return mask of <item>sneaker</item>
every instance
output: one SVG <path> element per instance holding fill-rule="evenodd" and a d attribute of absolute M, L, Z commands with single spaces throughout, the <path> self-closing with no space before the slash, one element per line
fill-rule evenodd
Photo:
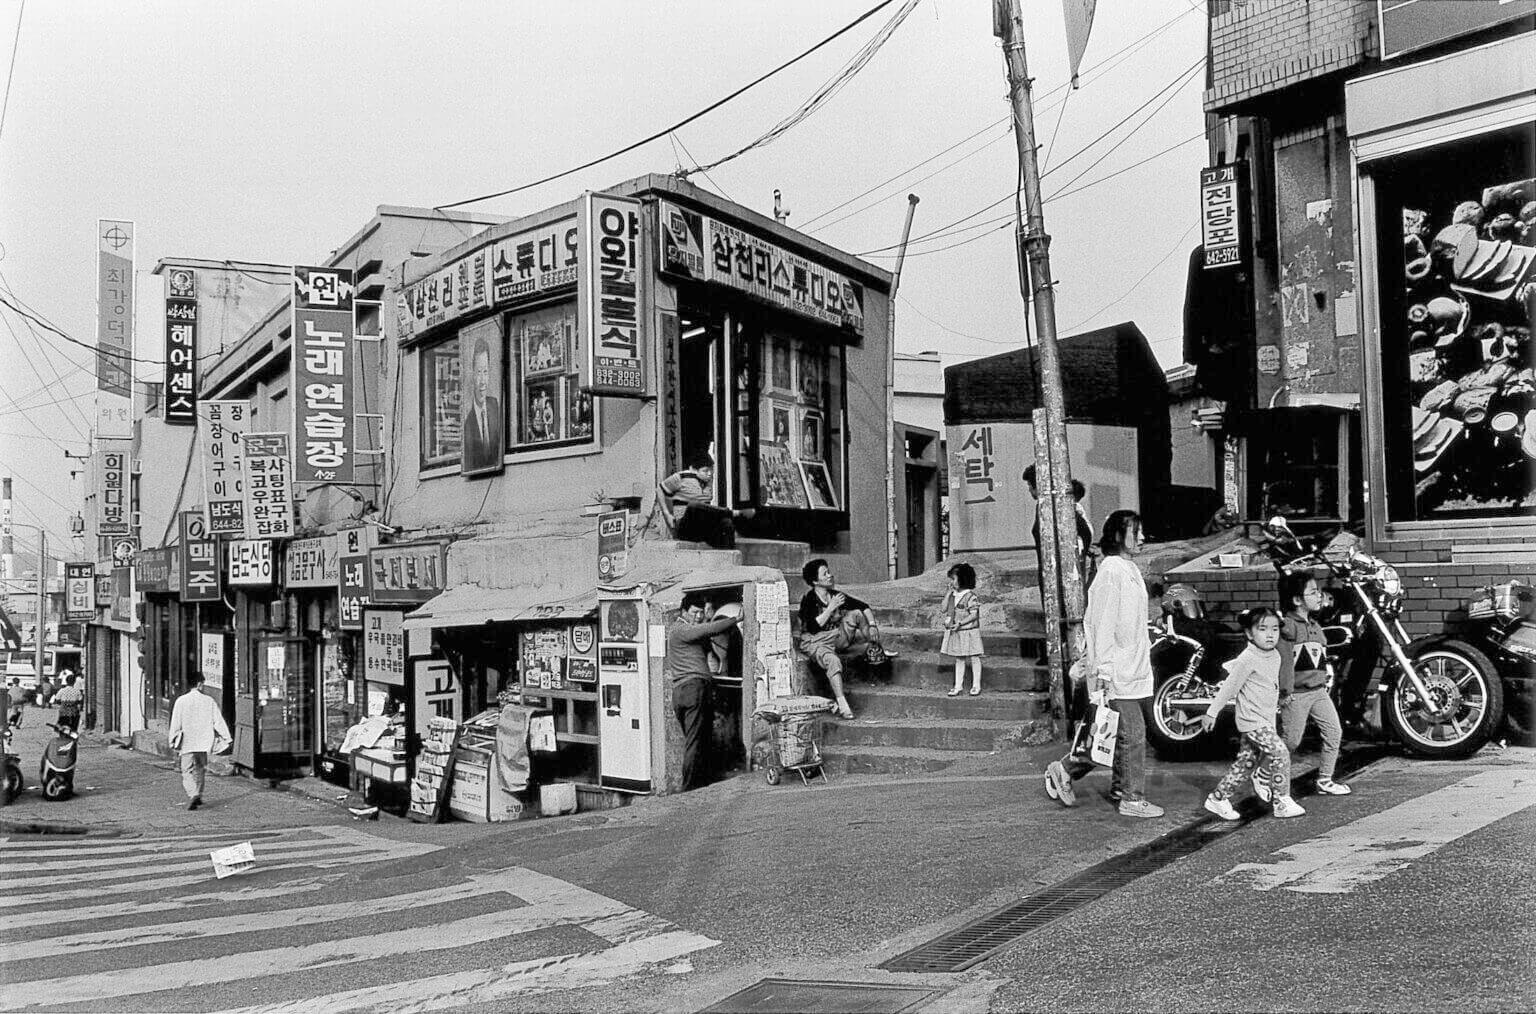
<path fill-rule="evenodd" d="M 1271 788 L 1267 779 L 1256 773 L 1250 777 L 1255 792 L 1260 799 L 1266 803 L 1270 802 L 1272 793 Z"/>
<path fill-rule="evenodd" d="M 1273 815 L 1278 818 L 1289 818 L 1303 816 L 1306 811 L 1289 796 L 1280 796 L 1273 802 Z"/>
<path fill-rule="evenodd" d="M 1347 795 L 1353 791 L 1348 785 L 1336 782 L 1330 779 L 1319 779 L 1316 784 L 1317 791 L 1324 794 L 1331 795 Z"/>
<path fill-rule="evenodd" d="M 882 648 L 883 654 L 886 659 L 893 659 L 899 657 L 900 652 L 887 648 Z"/>
<path fill-rule="evenodd" d="M 189 801 L 187 807 L 189 811 L 198 809 L 201 803 L 201 796 L 194 796 Z"/>
<path fill-rule="evenodd" d="M 1203 806 L 1205 810 L 1226 821 L 1236 821 L 1240 819 L 1240 815 L 1227 799 L 1220 799 L 1213 795 L 1208 795 L 1205 800 Z"/>
<path fill-rule="evenodd" d="M 1048 795 L 1070 808 L 1075 805 L 1076 801 L 1075 791 L 1070 777 L 1063 764 L 1059 761 L 1053 761 L 1048 765 L 1045 777 Z"/>
<path fill-rule="evenodd" d="M 1164 815 L 1164 809 L 1146 800 L 1122 800 L 1118 807 L 1118 813 L 1123 816 L 1151 819 L 1159 818 Z"/>

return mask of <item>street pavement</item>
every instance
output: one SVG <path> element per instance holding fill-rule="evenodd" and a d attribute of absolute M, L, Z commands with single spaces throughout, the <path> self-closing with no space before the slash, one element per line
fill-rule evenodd
<path fill-rule="evenodd" d="M 744 775 L 686 795 L 644 801 L 621 810 L 496 825 L 353 822 L 330 785 L 305 796 L 230 777 L 210 782 L 208 808 L 189 813 L 170 763 L 86 740 L 80 766 L 85 797 L 48 805 L 33 791 L 1 815 L 13 830 L 0 844 L 0 1008 L 7 1010 L 668 1010 L 700 1011 L 765 978 L 925 986 L 927 1010 L 1522 1010 L 1534 1008 L 1531 913 L 1536 750 L 1488 750 L 1468 762 L 1431 764 L 1388 757 L 1356 775 L 1354 796 L 1304 799 L 1309 814 L 1292 822 L 1263 817 L 1017 941 L 964 973 L 912 975 L 878 970 L 883 960 L 1181 825 L 1204 819 L 1198 806 L 1225 763 L 1153 765 L 1149 794 L 1170 809 L 1164 821 L 1121 819 L 1106 800 L 1107 773 L 1089 775 L 1078 807 L 1067 811 L 1043 796 L 1038 773 L 1057 748 L 1010 750 L 919 778 L 851 777 L 805 787 Z M 115 835 L 37 835 L 13 833 L 27 819 L 73 808 Z M 214 879 L 209 850 L 250 840 L 256 867 L 226 880 Z M 847 1009 L 857 998 L 846 993 L 826 1009 Z M 22 753 L 35 785 L 35 750 Z"/>

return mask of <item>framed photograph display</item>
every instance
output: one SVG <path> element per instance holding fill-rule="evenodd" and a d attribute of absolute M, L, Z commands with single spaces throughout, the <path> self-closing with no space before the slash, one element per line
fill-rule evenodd
<path fill-rule="evenodd" d="M 837 510 L 839 507 L 826 464 L 819 462 L 799 461 L 798 465 L 804 484 L 805 490 L 811 509 L 826 510 Z"/>
<path fill-rule="evenodd" d="M 803 481 L 796 468 L 796 464 L 788 447 L 764 443 L 759 447 L 759 495 L 761 503 L 766 506 L 806 509 L 809 505 Z"/>
<path fill-rule="evenodd" d="M 461 423 L 462 443 L 461 472 L 468 476 L 495 474 L 503 470 L 505 444 L 502 393 L 504 386 L 504 359 L 499 322 L 493 318 L 462 329 L 459 338 L 459 360 L 467 369 L 461 403 L 462 416 Z"/>
<path fill-rule="evenodd" d="M 770 336 L 766 343 L 767 361 L 765 373 L 769 390 L 793 397 L 795 390 L 793 376 L 794 348 L 792 340 L 782 335 Z"/>
<path fill-rule="evenodd" d="M 792 439 L 793 433 L 791 420 L 793 411 L 792 406 L 786 403 L 771 400 L 764 403 L 768 414 L 768 432 L 770 436 L 767 442 L 786 448 L 792 447 Z"/>
<path fill-rule="evenodd" d="M 797 375 L 800 400 L 807 405 L 820 406 L 823 400 L 824 358 L 821 349 L 803 346 L 798 350 L 797 361 Z"/>
<path fill-rule="evenodd" d="M 799 442 L 796 448 L 800 460 L 805 461 L 819 462 L 824 460 L 824 417 L 820 410 L 801 408 L 800 413 Z"/>
<path fill-rule="evenodd" d="M 559 377 L 545 381 L 527 384 L 522 423 L 522 443 L 529 444 L 560 440 L 562 436 L 562 419 L 564 407 L 560 395 L 560 382 Z"/>

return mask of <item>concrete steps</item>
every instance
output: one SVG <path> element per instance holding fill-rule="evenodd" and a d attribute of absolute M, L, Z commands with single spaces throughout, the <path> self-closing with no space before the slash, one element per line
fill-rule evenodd
<path fill-rule="evenodd" d="M 1015 740 L 1023 723 L 1008 720 L 880 718 L 866 718 L 861 716 L 850 722 L 829 718 L 823 732 L 824 750 L 836 750 L 854 753 L 868 747 L 897 747 L 944 751 L 990 752 Z"/>
<path fill-rule="evenodd" d="M 935 723 L 947 721 L 981 721 L 1026 722 L 1046 715 L 1049 711 L 1043 694 L 1030 692 L 998 692 L 984 687 L 981 695 L 970 697 L 967 690 L 957 697 L 948 697 L 945 690 L 887 685 L 853 683 L 847 687 L 847 697 L 856 715 L 863 719 L 902 719 Z"/>
<path fill-rule="evenodd" d="M 984 756 L 989 751 L 940 750 L 906 747 L 863 747 L 854 751 L 840 752 L 823 748 L 823 766 L 834 776 L 841 774 L 919 774 L 939 771 L 960 760 Z M 785 773 L 786 781 L 794 776 Z"/>

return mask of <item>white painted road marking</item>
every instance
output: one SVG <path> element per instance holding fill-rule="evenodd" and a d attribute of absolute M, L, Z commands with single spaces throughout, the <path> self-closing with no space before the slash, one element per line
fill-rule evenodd
<path fill-rule="evenodd" d="M 1216 879 L 1216 883 L 1231 883 L 1262 891 L 1278 888 L 1301 893 L 1348 893 L 1365 884 L 1377 881 L 1455 840 L 1536 804 L 1536 775 L 1521 770 L 1497 769 L 1481 772 L 1452 785 L 1278 851 L 1285 858 L 1273 863 L 1241 863 Z"/>

